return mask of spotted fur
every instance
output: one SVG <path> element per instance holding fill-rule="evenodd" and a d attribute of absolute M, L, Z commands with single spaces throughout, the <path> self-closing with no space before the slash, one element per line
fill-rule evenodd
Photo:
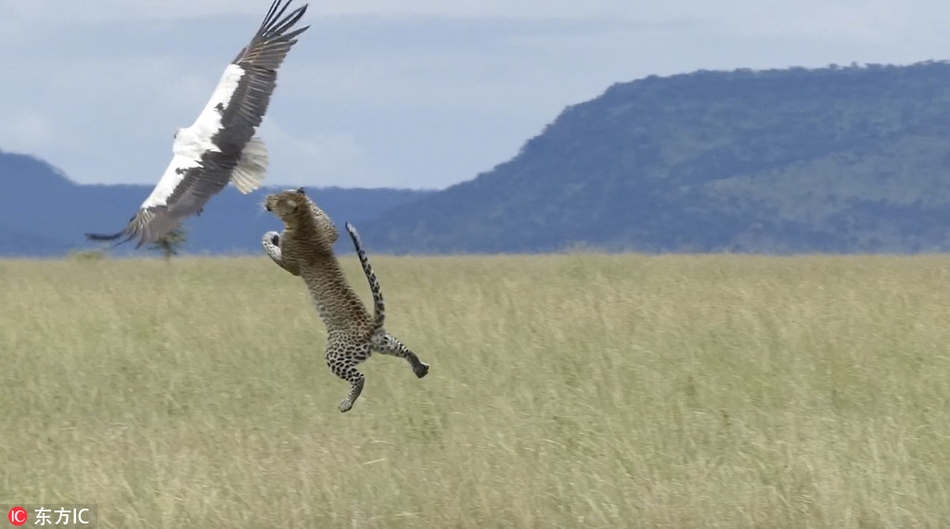
<path fill-rule="evenodd" d="M 347 228 L 356 250 L 373 295 L 375 316 L 371 318 L 362 302 L 346 280 L 332 247 L 338 236 L 336 228 L 327 215 L 308 198 L 302 188 L 268 195 L 265 199 L 265 207 L 284 222 L 284 233 L 266 232 L 261 243 L 266 254 L 286 271 L 303 279 L 318 313 L 327 328 L 326 362 L 334 374 L 350 383 L 350 391 L 338 406 L 341 412 L 349 411 L 362 392 L 366 378 L 356 366 L 368 359 L 373 352 L 400 357 L 407 360 L 418 378 L 426 377 L 429 367 L 417 355 L 384 329 L 385 306 L 378 280 L 371 266 L 355 229 L 347 222 Z"/>
<path fill-rule="evenodd" d="M 373 335 L 376 336 L 383 332 L 385 320 L 385 304 L 378 279 L 368 259 L 368 257 L 363 247 L 358 233 L 351 223 L 347 222 L 345 226 L 350 236 L 367 280 L 373 297 L 375 314 L 373 330 Z"/>

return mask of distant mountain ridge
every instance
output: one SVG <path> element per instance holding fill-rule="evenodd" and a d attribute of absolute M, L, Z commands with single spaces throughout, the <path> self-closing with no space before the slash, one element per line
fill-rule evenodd
<path fill-rule="evenodd" d="M 152 189 L 152 185 L 79 185 L 71 181 L 60 171 L 45 161 L 31 156 L 0 151 L 0 256 L 53 257 L 65 255 L 74 250 L 108 248 L 112 244 L 97 244 L 84 239 L 85 232 L 113 233 L 121 229 Z M 261 254 L 260 240 L 265 231 L 281 229 L 279 221 L 260 207 L 264 195 L 277 187 L 262 188 L 248 195 L 242 195 L 230 186 L 224 192 L 212 198 L 202 215 L 187 219 L 185 224 L 188 229 L 185 252 L 201 254 Z M 358 225 L 386 208 L 416 200 L 434 191 L 383 189 L 308 188 L 308 192 L 337 222 L 352 221 Z M 135 243 L 131 242 L 112 249 L 113 254 L 122 255 L 133 253 Z M 342 236 L 338 244 L 342 251 L 349 251 L 349 239 Z M 134 254 L 148 255 L 143 248 Z"/>
<path fill-rule="evenodd" d="M 415 202 L 394 207 L 362 225 L 361 232 L 368 247 L 397 253 L 546 252 L 577 246 L 651 252 L 905 252 L 950 251 L 950 64 L 930 61 L 907 66 L 875 65 L 809 69 L 706 71 L 614 84 L 599 97 L 568 107 L 512 159 L 477 177 Z"/>
<path fill-rule="evenodd" d="M 950 63 L 929 61 L 906 66 L 874 65 L 806 69 L 703 71 L 615 84 L 595 99 L 569 106 L 513 157 L 471 180 L 440 191 L 317 189 L 308 191 L 338 224 L 355 222 L 370 253 L 514 253 L 549 252 L 578 247 L 612 251 L 806 253 L 950 251 Z M 83 231 L 107 232 L 120 230 L 152 186 L 77 186 L 40 159 L 0 153 L 0 248 L 0 255 L 61 255 L 71 249 L 97 247 L 83 240 Z M 258 252 L 261 233 L 279 227 L 277 220 L 257 209 L 265 189 L 244 197 L 231 188 L 214 198 L 201 217 L 189 219 L 189 251 L 199 253 Z M 341 252 L 352 251 L 346 236 L 337 245 Z"/>

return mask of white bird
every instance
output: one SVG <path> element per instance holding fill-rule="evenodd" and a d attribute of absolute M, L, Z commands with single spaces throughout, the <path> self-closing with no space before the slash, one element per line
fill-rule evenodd
<path fill-rule="evenodd" d="M 161 236 L 174 229 L 188 216 L 201 213 L 208 200 L 231 183 L 244 195 L 260 187 L 267 169 L 268 156 L 265 144 L 255 133 L 261 123 L 276 83 L 277 71 L 297 39 L 309 26 L 288 32 L 307 10 L 306 3 L 281 19 L 292 0 L 274 0 L 260 27 L 250 42 L 225 69 L 209 101 L 192 125 L 176 131 L 172 148 L 174 156 L 158 183 L 123 230 L 111 235 L 86 233 L 87 239 L 101 241 L 125 237 L 118 245 L 138 237 L 137 249 L 143 244 L 157 241 Z"/>

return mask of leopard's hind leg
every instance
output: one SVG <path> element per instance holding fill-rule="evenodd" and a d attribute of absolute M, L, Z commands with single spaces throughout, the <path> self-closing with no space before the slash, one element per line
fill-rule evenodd
<path fill-rule="evenodd" d="M 334 374 L 350 383 L 350 389 L 346 397 L 339 404 L 340 412 L 344 413 L 350 410 L 362 392 L 365 382 L 365 376 L 358 370 L 356 366 L 366 360 L 371 354 L 369 343 L 355 344 L 348 344 L 342 340 L 335 340 L 328 336 L 326 359 L 327 364 Z"/>
<path fill-rule="evenodd" d="M 406 359 L 410 364 L 415 375 L 419 378 L 423 378 L 428 374 L 429 366 L 421 361 L 415 353 L 403 344 L 396 337 L 384 331 L 375 335 L 372 340 L 372 350 L 381 353 Z"/>

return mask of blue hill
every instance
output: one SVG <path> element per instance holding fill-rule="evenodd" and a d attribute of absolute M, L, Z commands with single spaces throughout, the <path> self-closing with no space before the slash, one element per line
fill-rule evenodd
<path fill-rule="evenodd" d="M 568 106 L 513 158 L 470 180 L 438 192 L 385 189 L 313 189 L 308 191 L 338 224 L 354 221 L 372 253 L 516 253 L 556 251 L 577 246 L 621 251 L 668 252 L 836 253 L 950 251 L 950 63 L 926 62 L 905 66 L 875 65 L 803 69 L 704 71 L 617 83 L 592 100 Z M 150 186 L 79 186 L 40 159 L 0 153 L 0 255 L 62 255 L 71 249 L 90 248 L 82 233 L 120 230 L 150 191 Z M 275 218 L 258 210 L 265 189 L 246 197 L 231 189 L 213 198 L 202 217 L 188 219 L 190 253 L 257 252 L 261 233 L 279 227 Z M 349 241 L 342 237 L 338 249 L 350 252 Z"/>
<path fill-rule="evenodd" d="M 43 160 L 28 155 L 0 152 L 0 256 L 61 257 L 73 250 L 95 249 L 109 246 L 88 242 L 83 235 L 87 232 L 113 233 L 121 229 L 153 188 L 146 185 L 78 185 L 71 181 L 60 171 Z M 281 229 L 279 222 L 259 207 L 264 195 L 277 188 L 264 188 L 244 196 L 231 187 L 213 197 L 202 215 L 187 219 L 188 240 L 183 251 L 196 254 L 260 253 L 260 238 L 265 231 Z M 346 221 L 357 223 L 373 218 L 382 210 L 408 203 L 433 193 L 429 191 L 390 189 L 346 189 L 332 188 L 308 188 L 308 193 L 340 224 Z M 113 252 L 120 255 L 132 252 L 134 242 L 114 248 Z M 340 249 L 349 251 L 349 239 L 341 236 Z"/>

